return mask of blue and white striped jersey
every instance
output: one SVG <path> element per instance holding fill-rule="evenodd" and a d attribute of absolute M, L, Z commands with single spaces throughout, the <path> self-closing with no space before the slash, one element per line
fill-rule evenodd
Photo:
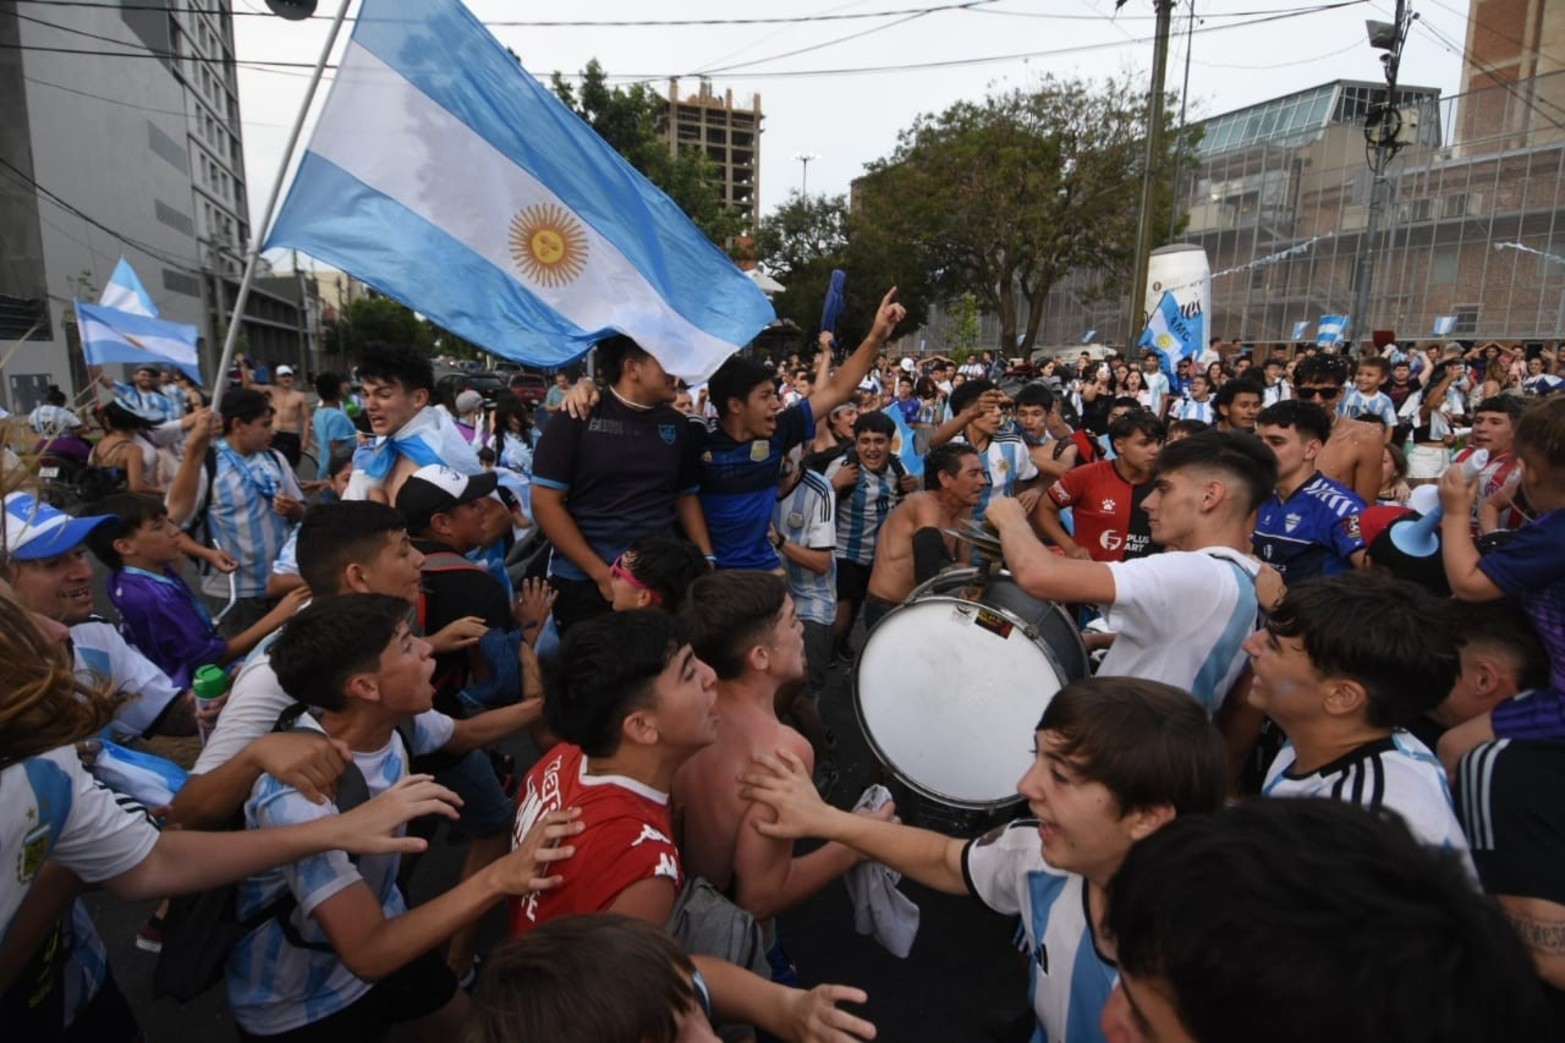
<path fill-rule="evenodd" d="M 991 497 L 995 495 L 1015 496 L 1016 484 L 1036 478 L 1039 472 L 1024 441 L 1018 434 L 1002 432 L 993 437 L 986 448 L 978 453 L 988 481 L 973 512 L 973 521 L 980 521 Z M 969 444 L 965 436 L 960 434 L 952 439 L 952 443 Z"/>
<path fill-rule="evenodd" d="M 965 845 L 962 857 L 963 876 L 972 892 L 984 905 L 1006 916 L 1020 916 L 1021 938 L 1029 965 L 1029 994 L 1038 1024 L 1031 1038 L 1034 1043 L 1096 1043 L 1105 1039 L 1099 1025 L 1102 1012 L 1117 981 L 1117 968 L 1099 953 L 1088 917 L 1084 878 L 1053 868 L 1043 859 L 1037 819 L 1017 820 Z"/>
<path fill-rule="evenodd" d="M 1291 743 L 1286 744 L 1271 764 L 1261 794 L 1268 797 L 1318 797 L 1353 803 L 1375 810 L 1384 808 L 1398 814 L 1421 843 L 1457 852 L 1470 874 L 1477 880 L 1467 840 L 1458 821 L 1444 770 L 1437 759 L 1421 742 L 1406 731 L 1396 731 L 1386 737 L 1368 742 L 1310 773 L 1295 773 L 1296 752 Z"/>
<path fill-rule="evenodd" d="M 290 467 L 278 452 L 270 450 L 244 456 L 234 451 L 223 439 L 215 444 L 216 468 L 209 481 L 207 468 L 201 469 L 194 509 L 199 512 L 210 501 L 207 512 L 207 539 L 214 540 L 240 564 L 235 576 L 238 598 L 263 597 L 268 573 L 281 552 L 291 529 L 288 520 L 272 510 L 273 499 L 279 491 L 300 500 L 304 496 Z M 213 570 L 203 577 L 202 591 L 215 597 L 227 597 L 228 578 Z"/>
<path fill-rule="evenodd" d="M 318 1021 L 349 1007 L 373 987 L 351 973 L 336 954 L 289 945 L 275 917 L 245 936 L 231 953 L 226 972 L 228 998 L 236 1021 L 250 1034 L 274 1035 Z M 365 883 L 377 898 L 387 919 L 405 913 L 407 908 L 396 882 L 400 855 L 361 855 L 356 863 L 343 851 L 328 851 L 251 877 L 240 883 L 237 904 L 240 919 L 266 908 L 291 889 L 299 905 L 289 914 L 292 925 L 306 941 L 329 944 L 329 939 L 311 914 L 321 904 L 355 884 Z M 269 775 L 261 775 L 244 807 L 247 830 L 299 824 L 339 814 L 334 803 L 316 804 Z M 354 762 L 363 775 L 372 798 L 396 784 L 408 772 L 408 756 L 400 735 L 394 734 L 380 751 L 354 754 Z M 433 752 L 450 740 L 450 730 L 431 729 L 426 715 L 415 718 L 413 756 Z M 308 715 L 299 718 L 299 728 L 320 728 Z"/>
<path fill-rule="evenodd" d="M 836 556 L 837 536 L 835 491 L 827 480 L 818 473 L 806 469 L 793 490 L 777 502 L 773 522 L 775 528 L 790 542 L 811 550 L 832 550 L 826 574 L 819 574 L 785 558 L 790 591 L 801 619 L 829 625 L 833 622 L 836 602 Z"/>
<path fill-rule="evenodd" d="M 1390 397 L 1381 390 L 1367 397 L 1357 387 L 1349 386 L 1337 408 L 1338 416 L 1355 419 L 1368 415 L 1379 416 L 1389 428 L 1394 428 L 1397 424 L 1397 409 Z"/>
<path fill-rule="evenodd" d="M 837 557 L 863 565 L 872 565 L 879 530 L 885 519 L 901 500 L 896 468 L 888 462 L 887 468 L 878 474 L 860 465 L 856 485 L 837 503 L 836 516 L 837 535 L 836 539 Z M 824 476 L 828 482 L 847 464 L 849 457 L 844 456 L 832 461 Z"/>
<path fill-rule="evenodd" d="M 1186 398 L 1179 403 L 1174 412 L 1172 418 L 1176 420 L 1194 420 L 1214 425 L 1216 419 L 1214 403 L 1209 399 L 1202 403 L 1190 398 Z"/>

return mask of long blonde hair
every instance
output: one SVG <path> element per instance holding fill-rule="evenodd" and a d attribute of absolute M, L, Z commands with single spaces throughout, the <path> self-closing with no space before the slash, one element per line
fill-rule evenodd
<path fill-rule="evenodd" d="M 29 757 L 92 737 L 111 720 L 125 696 L 110 693 L 105 686 L 87 683 L 76 675 L 66 644 L 51 640 L 9 589 L 0 584 L 0 771 Z"/>

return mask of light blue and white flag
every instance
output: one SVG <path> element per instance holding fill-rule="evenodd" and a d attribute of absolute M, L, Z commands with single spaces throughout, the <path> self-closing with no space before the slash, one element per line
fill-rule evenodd
<path fill-rule="evenodd" d="M 117 363 L 167 365 L 177 366 L 197 381 L 201 380 L 197 347 L 198 331 L 194 325 L 177 323 L 78 301 L 75 305 L 85 359 L 91 366 Z"/>
<path fill-rule="evenodd" d="M 1098 333 L 1098 329 L 1094 328 L 1086 331 L 1083 335 L 1081 341 L 1082 344 L 1090 344 L 1096 337 Z"/>
<path fill-rule="evenodd" d="M 293 247 L 350 272 L 447 329 L 500 355 L 539 366 L 563 366 L 614 332 L 630 335 L 673 373 L 698 383 L 775 318 L 766 296 L 678 208 L 525 70 L 458 0 L 364 0 L 323 110 L 265 248 Z"/>
<path fill-rule="evenodd" d="M 1184 358 L 1196 358 L 1202 350 L 1201 339 L 1202 325 L 1184 317 L 1172 292 L 1166 290 L 1148 319 L 1148 323 L 1138 342 L 1138 346 L 1157 352 L 1163 371 L 1171 383 L 1175 379 L 1177 362 Z"/>
<path fill-rule="evenodd" d="M 1302 340 L 1305 336 L 1308 330 L 1310 324 L 1307 319 L 1296 322 L 1293 327 L 1291 339 L 1296 342 Z"/>
<path fill-rule="evenodd" d="M 884 408 L 883 412 L 893 421 L 896 431 L 891 440 L 891 452 L 897 456 L 907 474 L 915 476 L 922 476 L 924 470 L 923 457 L 918 453 L 915 430 L 908 424 L 901 407 L 894 402 Z"/>
<path fill-rule="evenodd" d="M 1318 322 L 1316 343 L 1318 347 L 1332 347 L 1341 344 L 1348 322 L 1348 317 L 1340 315 L 1323 315 Z"/>
<path fill-rule="evenodd" d="M 98 305 L 141 316 L 156 318 L 159 314 L 157 307 L 127 260 L 121 255 L 107 284 L 100 295 Z"/>
<path fill-rule="evenodd" d="M 1447 336 L 1453 331 L 1456 323 L 1456 316 L 1440 316 L 1436 317 L 1433 327 L 1433 333 L 1437 336 Z"/>

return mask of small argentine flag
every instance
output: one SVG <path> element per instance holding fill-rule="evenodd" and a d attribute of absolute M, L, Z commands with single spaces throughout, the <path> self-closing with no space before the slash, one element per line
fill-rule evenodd
<path fill-rule="evenodd" d="M 1293 327 L 1291 339 L 1296 342 L 1302 340 L 1306 335 L 1310 324 L 1307 319 L 1296 322 Z"/>
<path fill-rule="evenodd" d="M 1436 317 L 1433 328 L 1433 333 L 1437 336 L 1447 336 L 1453 332 L 1456 321 L 1456 316 L 1440 316 Z"/>
<path fill-rule="evenodd" d="M 901 407 L 894 402 L 882 411 L 891 418 L 896 427 L 896 432 L 891 441 L 891 450 L 901 462 L 906 473 L 915 477 L 923 475 L 924 467 L 922 458 L 917 449 L 915 430 L 907 423 Z"/>
<path fill-rule="evenodd" d="M 99 305 L 140 316 L 156 318 L 160 312 L 127 260 L 121 255 L 107 284 L 100 295 Z"/>
<path fill-rule="evenodd" d="M 775 318 L 766 296 L 679 209 L 523 68 L 458 0 L 364 0 L 322 113 L 264 248 L 293 247 L 342 268 L 457 334 L 499 355 L 535 365 L 563 366 L 614 332 L 630 335 L 674 374 L 699 383 Z"/>
<path fill-rule="evenodd" d="M 1086 331 L 1083 335 L 1081 341 L 1082 344 L 1090 344 L 1096 337 L 1098 333 L 1098 329 L 1094 328 Z"/>
<path fill-rule="evenodd" d="M 1348 317 L 1340 315 L 1326 315 L 1321 317 L 1317 325 L 1317 334 L 1316 343 L 1318 347 L 1328 347 L 1335 346 L 1341 343 L 1348 323 Z"/>
<path fill-rule="evenodd" d="M 1163 371 L 1173 381 L 1178 360 L 1197 357 L 1201 350 L 1201 324 L 1184 317 L 1172 292 L 1165 291 L 1149 318 L 1147 326 L 1138 342 L 1140 347 L 1155 351 L 1159 356 Z"/>
<path fill-rule="evenodd" d="M 75 306 L 85 359 L 91 366 L 116 363 L 175 365 L 197 381 L 201 381 L 197 346 L 198 332 L 194 325 L 177 323 L 97 305 L 91 305 L 78 301 Z"/>

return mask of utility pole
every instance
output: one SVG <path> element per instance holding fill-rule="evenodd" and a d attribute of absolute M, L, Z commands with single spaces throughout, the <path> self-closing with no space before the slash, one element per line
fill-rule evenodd
<path fill-rule="evenodd" d="M 1379 250 L 1380 228 L 1390 184 L 1385 175 L 1390 163 L 1405 144 L 1402 140 L 1404 118 L 1397 104 L 1397 81 L 1401 54 L 1413 17 L 1407 0 L 1396 0 L 1394 24 L 1370 20 L 1366 25 L 1370 46 L 1385 52 L 1381 56 L 1387 87 L 1386 101 L 1367 112 L 1364 126 L 1371 177 L 1367 219 L 1355 266 L 1354 297 L 1344 344 L 1362 342 L 1373 328 L 1370 318 L 1370 300 Z"/>
<path fill-rule="evenodd" d="M 1158 182 L 1155 169 L 1162 149 L 1166 73 L 1174 0 L 1153 0 L 1156 16 L 1155 48 L 1148 102 L 1146 149 L 1129 307 L 1128 342 L 1133 345 L 1145 326 L 1145 300 L 1147 289 L 1147 269 L 1153 234 L 1154 203 Z"/>

